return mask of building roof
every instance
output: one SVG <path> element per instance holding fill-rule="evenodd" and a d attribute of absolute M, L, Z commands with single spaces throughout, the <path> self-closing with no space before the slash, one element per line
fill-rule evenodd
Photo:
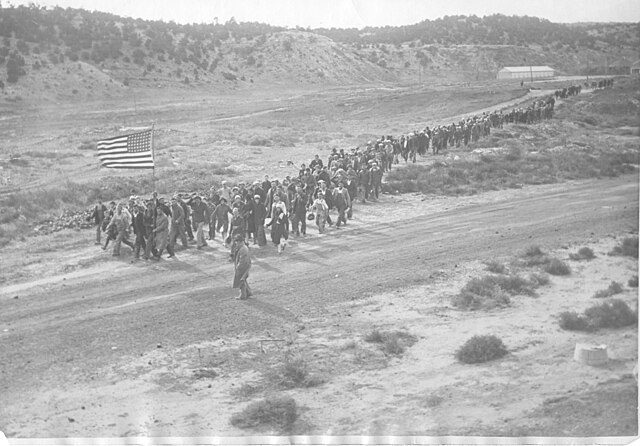
<path fill-rule="evenodd" d="M 630 66 L 633 67 L 640 67 L 640 60 L 639 60 L 635 62 Z"/>
<path fill-rule="evenodd" d="M 501 71 L 514 72 L 527 72 L 534 71 L 532 72 L 547 71 L 556 71 L 552 68 L 547 66 L 517 66 L 513 67 L 505 67 L 500 70 Z"/>

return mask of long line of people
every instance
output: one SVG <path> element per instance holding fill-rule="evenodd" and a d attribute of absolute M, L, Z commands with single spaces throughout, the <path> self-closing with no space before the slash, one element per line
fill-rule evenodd
<path fill-rule="evenodd" d="M 239 240 L 262 247 L 267 245 L 266 230 L 270 229 L 270 238 L 280 253 L 285 250 L 290 235 L 305 236 L 307 232 L 307 221 L 314 221 L 319 233 L 324 233 L 328 225 L 339 229 L 353 217 L 353 206 L 356 201 L 378 200 L 382 187 L 383 174 L 399 163 L 399 156 L 416 163 L 416 154 L 425 155 L 431 146 L 434 155 L 450 147 L 466 146 L 490 134 L 491 128 L 502 128 L 505 123 L 531 124 L 553 117 L 555 98 L 551 96 L 533 101 L 528 107 L 519 107 L 505 113 L 501 110 L 473 116 L 450 125 L 440 125 L 397 137 L 383 136 L 375 142 L 369 141 L 364 148 L 354 148 L 349 151 L 333 149 L 325 164 L 318 154 L 306 165 L 302 163 L 296 177 L 287 176 L 282 180 L 265 177 L 250 184 L 240 182 L 232 187 L 224 180 L 219 187 L 213 186 L 206 194 L 174 194 L 168 203 L 156 194 L 145 200 L 132 195 L 127 203 L 97 203 L 90 218 L 96 222 L 96 244 L 101 244 L 101 231 L 107 235 L 103 250 L 113 241 L 113 256 L 119 256 L 122 243 L 132 248 L 135 258 L 159 260 L 166 249 L 168 257 L 174 257 L 179 238 L 182 249 L 187 249 L 190 243 L 195 243 L 197 249 L 202 249 L 219 235 L 232 252 L 237 251 L 234 246 Z M 576 95 L 581 90 L 572 86 L 568 88 Z M 332 210 L 337 212 L 335 224 L 331 216 Z M 135 235 L 133 242 L 128 239 L 131 232 Z"/>
<path fill-rule="evenodd" d="M 529 106 L 515 108 L 509 111 L 497 110 L 490 113 L 483 113 L 446 125 L 438 125 L 430 129 L 428 125 L 425 129 L 396 137 L 384 136 L 375 143 L 376 148 L 383 148 L 383 153 L 381 163 L 383 170 L 390 170 L 393 164 L 398 164 L 401 156 L 407 162 L 417 162 L 417 155 L 423 156 L 431 149 L 433 155 L 437 155 L 448 147 L 460 148 L 462 145 L 467 146 L 478 141 L 483 137 L 489 136 L 492 128 L 502 128 L 506 124 L 533 124 L 553 117 L 555 102 L 554 94 L 534 101 Z"/>

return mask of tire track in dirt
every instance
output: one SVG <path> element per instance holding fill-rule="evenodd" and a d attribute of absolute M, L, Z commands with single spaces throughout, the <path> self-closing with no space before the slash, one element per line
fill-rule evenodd
<path fill-rule="evenodd" d="M 268 250 L 253 251 L 254 263 L 250 279 L 256 294 L 254 299 L 238 302 L 229 286 L 233 267 L 226 260 L 227 251 L 184 252 L 179 262 L 164 261 L 159 264 L 134 266 L 96 275 L 82 276 L 36 290 L 17 300 L 4 300 L 0 326 L 10 328 L 8 332 L 0 332 L 0 356 L 5 359 L 0 382 L 12 383 L 12 392 L 32 386 L 35 381 L 55 383 L 61 374 L 95 369 L 154 348 L 158 344 L 170 348 L 225 336 L 277 332 L 305 317 L 323 317 L 328 305 L 384 290 L 395 289 L 429 281 L 432 272 L 455 268 L 458 263 L 515 254 L 533 243 L 554 247 L 624 231 L 638 231 L 638 186 L 635 175 L 611 180 L 592 181 L 569 185 L 554 193 L 540 193 L 489 204 L 478 204 L 413 217 L 391 216 L 388 221 L 359 226 L 356 222 L 325 237 L 295 242 L 281 257 Z"/>

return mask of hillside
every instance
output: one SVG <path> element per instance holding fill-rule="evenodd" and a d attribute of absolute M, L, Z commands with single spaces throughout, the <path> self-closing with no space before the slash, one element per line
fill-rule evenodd
<path fill-rule="evenodd" d="M 222 93 L 237 89 L 269 86 L 340 85 L 392 82 L 412 83 L 421 82 L 451 83 L 494 78 L 497 71 L 505 65 L 551 65 L 563 74 L 625 74 L 636 57 L 639 38 L 636 24 L 598 24 L 562 25 L 535 18 L 496 15 L 482 18 L 458 16 L 421 22 L 411 26 L 356 29 L 287 30 L 258 23 L 237 23 L 232 20 L 223 24 L 185 25 L 119 17 L 110 14 L 67 8 L 48 9 L 32 6 L 0 8 L 0 83 L 6 100 L 56 101 L 71 98 L 99 98 L 129 94 L 129 88 L 190 88 L 198 86 Z"/>

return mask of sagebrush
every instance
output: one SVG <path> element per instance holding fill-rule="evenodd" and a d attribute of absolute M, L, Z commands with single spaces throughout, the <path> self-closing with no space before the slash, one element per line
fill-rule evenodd
<path fill-rule="evenodd" d="M 562 261 L 553 257 L 544 267 L 544 271 L 550 274 L 558 276 L 565 275 L 571 275 L 571 269 L 569 265 Z"/>
<path fill-rule="evenodd" d="M 582 247 L 576 252 L 578 253 L 572 253 L 569 255 L 571 260 L 590 260 L 596 257 L 592 249 L 587 247 Z"/>
<path fill-rule="evenodd" d="M 611 301 L 598 305 L 593 306 L 585 310 L 583 314 L 579 314 L 574 311 L 559 313 L 559 324 L 562 329 L 577 331 L 594 331 L 601 328 L 619 328 L 636 324 L 638 315 L 622 299 L 612 299 Z"/>
<path fill-rule="evenodd" d="M 636 324 L 637 322 L 637 315 L 622 299 L 614 299 L 599 305 L 593 306 L 585 310 L 585 315 L 596 328 L 619 328 Z"/>
<path fill-rule="evenodd" d="M 622 243 L 614 247 L 613 250 L 608 253 L 610 255 L 614 255 L 629 256 L 634 258 L 638 258 L 638 247 L 639 241 L 638 237 L 627 237 L 622 240 Z"/>
<path fill-rule="evenodd" d="M 585 315 L 576 313 L 575 311 L 566 311 L 559 314 L 559 327 L 565 330 L 576 331 L 591 331 L 595 329 L 590 323 L 589 319 Z"/>
<path fill-rule="evenodd" d="M 604 298 L 619 294 L 623 292 L 623 289 L 621 284 L 615 281 L 612 281 L 607 289 L 597 291 L 593 297 L 596 298 Z"/>
<path fill-rule="evenodd" d="M 465 344 L 458 349 L 455 354 L 456 358 L 460 361 L 468 364 L 485 362 L 505 356 L 509 352 L 501 339 L 494 335 L 476 335 L 465 342 Z"/>

